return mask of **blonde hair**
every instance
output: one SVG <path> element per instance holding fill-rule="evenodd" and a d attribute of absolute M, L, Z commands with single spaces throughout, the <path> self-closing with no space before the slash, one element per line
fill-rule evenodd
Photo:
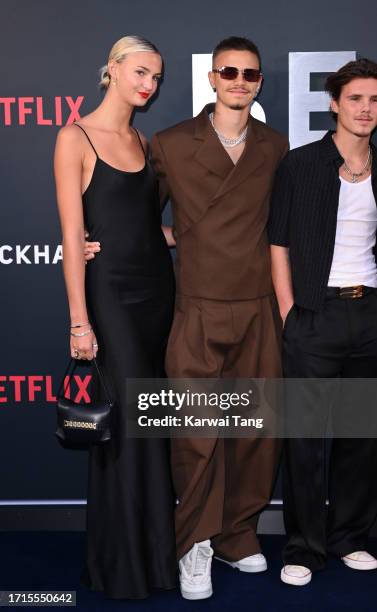
<path fill-rule="evenodd" d="M 140 52 L 151 52 L 160 54 L 157 48 L 149 41 L 137 35 L 131 35 L 120 38 L 113 46 L 108 57 L 108 62 L 113 61 L 120 63 L 125 59 L 125 57 L 131 53 Z M 111 77 L 108 71 L 108 64 L 100 68 L 100 80 L 99 84 L 100 88 L 105 89 L 109 87 Z"/>

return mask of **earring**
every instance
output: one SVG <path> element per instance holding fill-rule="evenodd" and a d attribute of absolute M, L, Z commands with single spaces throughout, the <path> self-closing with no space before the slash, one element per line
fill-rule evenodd
<path fill-rule="evenodd" d="M 215 87 L 212 88 L 214 93 L 215 91 L 216 93 L 216 88 Z"/>

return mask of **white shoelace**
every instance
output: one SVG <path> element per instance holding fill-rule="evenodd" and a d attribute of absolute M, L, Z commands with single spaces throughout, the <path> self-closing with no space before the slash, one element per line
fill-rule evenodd
<path fill-rule="evenodd" d="M 208 547 L 197 546 L 197 549 L 193 551 L 193 577 L 203 576 L 207 571 L 208 563 L 212 556 L 210 548 Z"/>
<path fill-rule="evenodd" d="M 206 578 L 209 571 L 209 565 L 213 556 L 213 552 L 210 546 L 199 546 L 198 544 L 194 544 L 193 548 L 184 559 L 180 561 L 180 567 L 182 574 L 185 579 L 192 580 L 195 582 L 201 582 L 203 578 Z"/>

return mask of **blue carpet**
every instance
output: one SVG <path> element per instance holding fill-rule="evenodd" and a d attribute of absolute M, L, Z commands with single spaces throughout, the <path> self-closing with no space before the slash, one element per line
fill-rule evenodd
<path fill-rule="evenodd" d="M 377 612 L 377 571 L 361 572 L 346 568 L 338 559 L 330 558 L 326 570 L 316 574 L 310 584 L 304 587 L 291 587 L 280 582 L 281 550 L 285 540 L 284 536 L 261 536 L 261 542 L 269 563 L 269 571 L 258 575 L 245 574 L 215 560 L 213 566 L 213 577 L 214 595 L 210 599 L 197 602 L 182 601 L 178 591 L 156 592 L 149 599 L 135 602 L 124 600 L 109 600 L 101 593 L 90 592 L 78 584 L 84 556 L 84 534 L 80 532 L 0 532 L 0 590 L 75 590 L 77 594 L 77 609 L 91 611 L 121 610 L 144 612 L 213 612 L 237 610 L 237 612 L 341 612 Z M 377 540 L 371 540 L 370 551 L 377 555 Z"/>

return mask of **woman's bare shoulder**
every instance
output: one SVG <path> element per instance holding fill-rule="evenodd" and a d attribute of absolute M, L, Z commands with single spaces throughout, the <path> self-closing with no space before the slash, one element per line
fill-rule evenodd
<path fill-rule="evenodd" d="M 80 118 L 80 120 L 69 125 L 67 125 L 61 128 L 58 133 L 58 139 L 66 143 L 75 143 L 85 142 L 85 135 L 82 130 L 77 126 L 81 126 L 85 130 L 87 126 L 91 126 L 93 113 L 90 113 Z"/>
<path fill-rule="evenodd" d="M 82 137 L 84 136 L 81 130 L 77 126 L 76 124 L 71 124 L 63 127 L 58 131 L 57 138 L 57 143 L 63 145 L 67 145 L 78 144 L 82 142 Z"/>

